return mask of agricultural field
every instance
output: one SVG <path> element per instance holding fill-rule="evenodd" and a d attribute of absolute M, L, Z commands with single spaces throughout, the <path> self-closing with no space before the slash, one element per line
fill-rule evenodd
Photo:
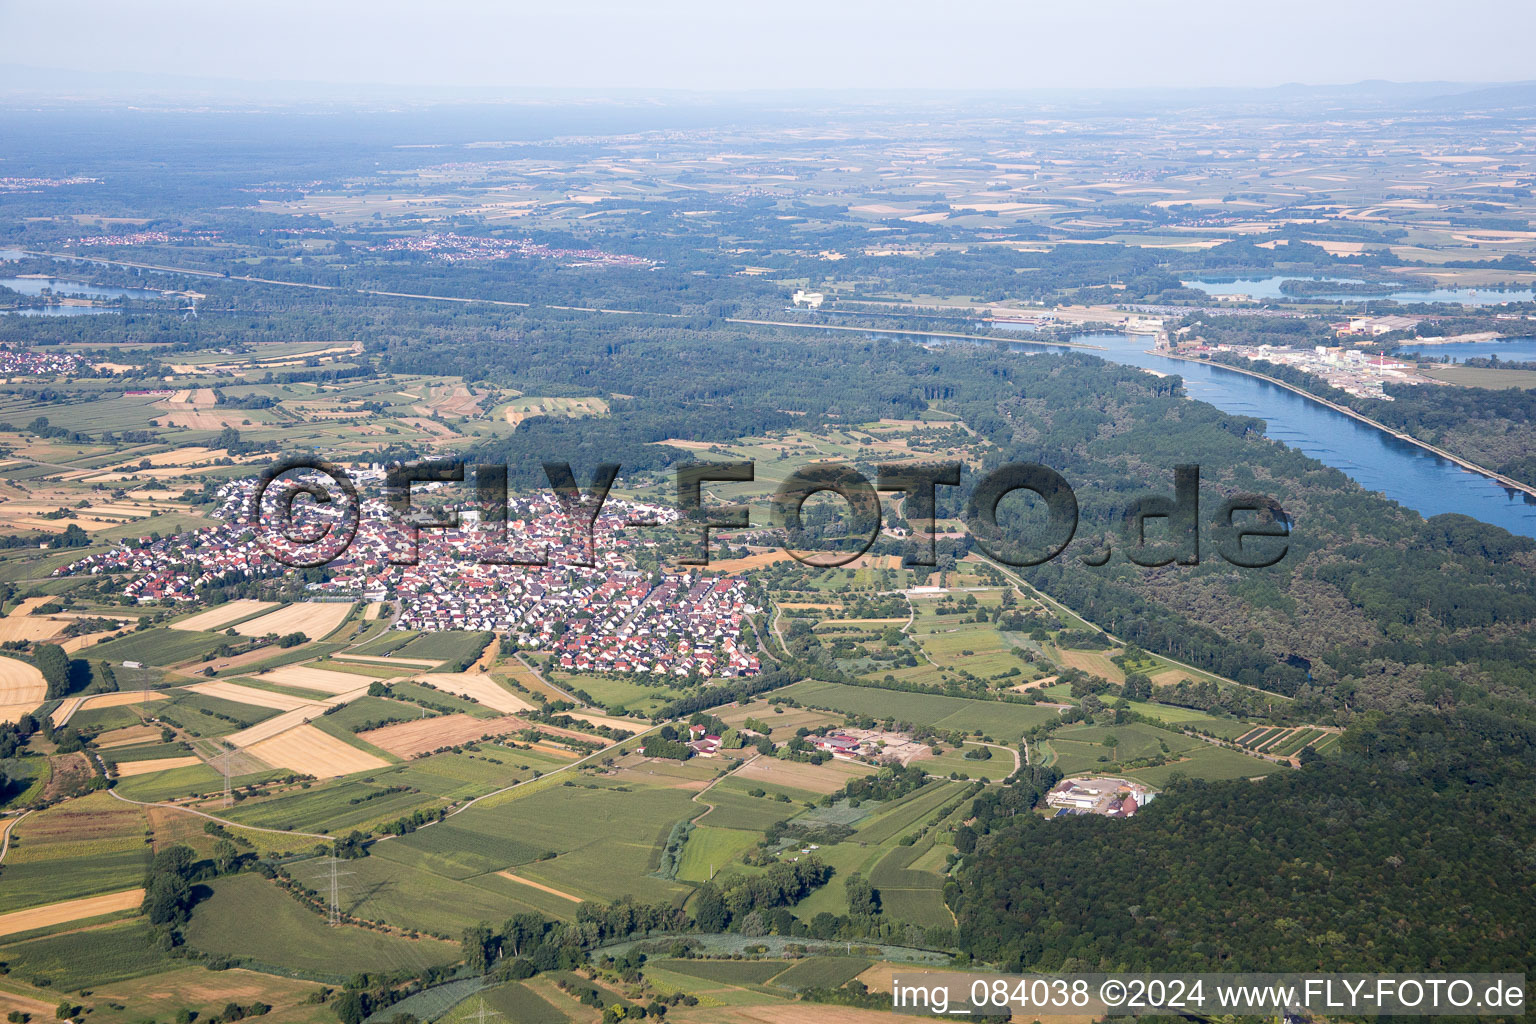
<path fill-rule="evenodd" d="M 1115 774 L 1141 781 L 1158 788 L 1165 786 L 1169 778 L 1176 774 L 1213 781 L 1241 778 L 1255 778 L 1290 769 L 1225 748 L 1202 744 L 1179 755 L 1178 760 L 1157 767 L 1119 771 Z"/>
<path fill-rule="evenodd" d="M 33 666 L 14 658 L 0 656 L 0 722 L 15 722 L 23 715 L 35 711 L 47 695 L 47 684 L 42 674 Z"/>
<path fill-rule="evenodd" d="M 157 667 L 169 666 L 199 658 L 235 641 L 223 634 L 156 627 L 131 633 L 124 637 L 99 644 L 89 649 L 90 660 L 104 660 L 115 666 L 130 661 Z"/>
<path fill-rule="evenodd" d="M 351 612 L 354 606 L 348 602 L 300 602 L 240 622 L 233 627 L 240 634 L 250 637 L 258 637 L 270 634 L 282 636 L 297 632 L 303 633 L 312 640 L 321 640 L 336 630 Z"/>
<path fill-rule="evenodd" d="M 278 607 L 278 603 L 265 601 L 243 599 L 229 602 L 179 620 L 170 624 L 170 628 L 188 631 L 219 631 L 238 621 L 255 617 Z"/>
<path fill-rule="evenodd" d="M 1015 751 L 1011 748 L 988 747 L 973 743 L 968 743 L 962 748 L 945 747 L 944 752 L 934 757 L 920 759 L 914 763 L 933 775 L 949 775 L 955 772 L 970 778 L 984 778 L 996 781 L 1006 778 L 1015 771 Z M 991 756 L 985 759 L 967 757 L 966 754 L 985 750 Z"/>
<path fill-rule="evenodd" d="M 146 924 L 136 920 L 0 946 L 0 959 L 7 963 L 9 977 L 59 993 L 74 993 L 86 988 L 142 977 L 164 970 L 175 962 L 155 948 Z"/>
<path fill-rule="evenodd" d="M 282 963 L 323 975 L 342 978 L 358 972 L 423 967 L 452 961 L 457 953 L 453 946 L 430 939 L 412 940 L 356 927 L 329 928 L 321 914 L 307 908 L 258 875 L 244 874 L 213 881 L 211 897 L 200 903 L 187 930 L 188 944 L 203 951 L 262 964 Z M 259 920 L 262 927 L 250 928 L 249 922 Z M 318 874 L 309 884 L 319 887 Z"/>
<path fill-rule="evenodd" d="M 1016 743 L 1026 730 L 1056 717 L 1057 712 L 1050 708 L 933 694 L 912 693 L 836 683 L 802 682 L 780 690 L 779 694 L 815 708 L 825 708 L 846 714 L 880 720 L 889 718 L 944 730 L 958 730 L 968 733 L 980 732 L 998 743 Z"/>

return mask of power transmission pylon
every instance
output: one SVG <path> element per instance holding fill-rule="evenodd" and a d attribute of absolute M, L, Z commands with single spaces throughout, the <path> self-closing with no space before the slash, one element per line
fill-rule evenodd
<path fill-rule="evenodd" d="M 476 1021 L 479 1024 L 484 1024 L 489 1018 L 502 1015 L 497 1011 L 488 1010 L 485 1005 L 484 998 L 480 997 L 479 1008 L 475 1013 L 467 1015 L 468 1019 Z"/>
<path fill-rule="evenodd" d="M 327 860 L 329 867 L 329 882 L 328 925 L 335 927 L 341 925 L 340 892 L 344 887 L 339 880 L 343 877 L 350 876 L 355 872 L 339 870 L 341 859 L 333 854 Z"/>

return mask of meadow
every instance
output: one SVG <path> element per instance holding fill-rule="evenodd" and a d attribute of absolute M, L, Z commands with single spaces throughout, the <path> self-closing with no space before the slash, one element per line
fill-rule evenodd
<path fill-rule="evenodd" d="M 889 718 L 944 730 L 958 730 L 968 733 L 979 731 L 1000 743 L 1016 744 L 1027 729 L 1056 717 L 1057 712 L 1051 708 L 934 694 L 915 693 L 816 681 L 803 681 L 778 691 L 778 695 L 790 697 L 803 704 L 881 720 Z"/>
<path fill-rule="evenodd" d="M 321 914 L 310 910 L 266 880 L 252 873 L 219 878 L 208 884 L 213 893 L 197 905 L 187 931 L 187 942 L 196 949 L 224 956 L 286 966 L 326 978 L 344 978 L 360 971 L 411 969 L 450 962 L 458 956 L 456 946 L 429 939 L 414 941 L 357 927 L 330 928 Z M 318 876 L 306 884 L 319 889 Z M 251 921 L 261 921 L 261 928 L 251 927 Z"/>
<path fill-rule="evenodd" d="M 1282 771 L 1292 770 L 1261 759 L 1251 757 L 1233 750 L 1202 743 L 1199 747 L 1189 750 L 1181 761 L 1152 768 L 1130 770 L 1117 773 L 1127 778 L 1135 779 L 1156 787 L 1164 786 L 1170 777 L 1176 774 L 1212 781 L 1240 778 L 1254 778 Z"/>

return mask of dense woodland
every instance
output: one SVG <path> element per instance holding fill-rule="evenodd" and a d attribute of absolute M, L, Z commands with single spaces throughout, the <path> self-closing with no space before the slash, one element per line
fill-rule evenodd
<path fill-rule="evenodd" d="M 1528 811 L 1528 792 L 1536 773 L 1536 730 L 1496 714 L 1468 711 L 1445 715 L 1422 711 L 1363 722 L 1346 736 L 1346 756 L 1261 780 L 1178 784 L 1128 822 L 1085 817 L 1051 822 L 1027 813 L 994 820 L 949 895 L 960 921 L 959 940 L 974 956 L 1019 970 L 1227 970 L 1263 964 L 1267 970 L 1444 971 L 1474 961 L 1487 970 L 1523 971 L 1534 942 L 1530 895 L 1536 883 L 1536 821 Z"/>

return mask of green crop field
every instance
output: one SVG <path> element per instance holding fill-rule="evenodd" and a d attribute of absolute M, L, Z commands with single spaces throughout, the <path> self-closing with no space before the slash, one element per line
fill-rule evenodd
<path fill-rule="evenodd" d="M 173 630 L 166 628 L 150 628 L 115 640 L 111 640 L 89 649 L 89 658 L 93 661 L 103 660 L 116 665 L 128 660 L 148 665 L 165 666 L 197 658 L 222 646 L 235 643 L 234 639 L 218 633 Z"/>
<path fill-rule="evenodd" d="M 11 976 L 23 981 L 44 985 L 56 992 L 75 992 L 84 988 L 156 973 L 175 963 L 167 955 L 155 948 L 149 929 L 139 920 L 60 935 L 52 936 L 0 947 L 0 960 L 6 963 Z"/>
<path fill-rule="evenodd" d="M 435 708 L 446 708 L 453 712 L 461 712 L 484 718 L 499 717 L 502 713 L 478 703 L 439 690 L 435 690 L 413 682 L 391 681 L 388 684 L 393 695 L 403 700 L 418 701 Z"/>
<path fill-rule="evenodd" d="M 184 757 L 192 753 L 187 745 L 179 741 L 167 743 L 157 743 L 137 744 L 100 751 L 101 758 L 111 766 L 124 761 L 155 760 Z"/>
<path fill-rule="evenodd" d="M 933 782 L 899 800 L 880 806 L 873 817 L 860 825 L 857 830 L 857 841 L 869 844 L 878 844 L 898 838 L 905 833 L 914 830 L 945 803 L 957 797 L 964 791 L 967 784 L 953 781 Z"/>
<path fill-rule="evenodd" d="M 126 798 L 150 802 L 160 801 L 181 796 L 206 794 L 222 790 L 223 779 L 222 773 L 207 765 L 193 765 L 119 779 L 113 787 Z"/>
<path fill-rule="evenodd" d="M 699 824 L 719 828 L 760 831 L 778 821 L 790 818 L 803 808 L 803 804 L 782 802 L 769 797 L 752 797 L 747 793 L 720 785 L 701 796 L 696 806 L 701 810 L 707 805 L 711 808 Z"/>
<path fill-rule="evenodd" d="M 786 970 L 788 963 L 782 960 L 715 960 L 702 959 L 666 959 L 654 961 L 656 967 L 669 972 L 726 984 L 739 985 L 760 985 Z"/>
<path fill-rule="evenodd" d="M 269 828 L 293 828 L 308 831 L 343 832 L 367 822 L 387 820 L 411 813 L 415 808 L 437 806 L 440 802 L 425 793 L 387 791 L 395 783 L 386 776 L 371 783 L 353 779 L 341 780 L 276 796 L 245 800 L 224 815 L 240 823 Z"/>
<path fill-rule="evenodd" d="M 781 795 L 789 799 L 789 805 L 777 800 L 777 805 L 783 808 L 785 816 L 808 803 L 816 803 L 820 798 L 821 794 L 776 783 L 769 779 L 728 777 L 718 783 L 703 799 L 707 802 L 717 793 L 725 792 L 749 798 L 752 790 L 761 790 L 766 794 L 766 798 L 772 800 Z"/>
<path fill-rule="evenodd" d="M 134 706 L 117 706 L 83 710 L 70 717 L 69 724 L 80 732 L 99 733 L 140 723 L 142 719 Z"/>
<path fill-rule="evenodd" d="M 557 904 L 570 908 L 565 913 L 573 917 L 577 905 L 551 896 L 549 910 L 531 901 L 543 894 L 492 875 L 461 881 L 427 871 L 416 865 L 381 856 L 386 848 L 395 846 L 397 839 L 375 845 L 372 855 L 346 865 L 353 873 L 343 905 L 348 912 L 364 918 L 382 920 L 402 927 L 419 929 L 457 939 L 464 928 L 485 920 L 498 923 L 517 913 L 538 911 L 550 917 Z M 481 883 L 482 878 L 505 883 L 505 888 Z M 324 872 L 323 864 L 315 862 L 313 872 L 318 875 Z M 519 898 L 512 890 L 525 892 L 528 899 Z M 432 826 L 421 831 L 429 833 L 442 826 Z"/>
<path fill-rule="evenodd" d="M 438 632 L 423 633 L 394 651 L 397 656 L 418 659 L 428 659 L 440 661 L 450 661 L 478 656 L 485 646 L 486 635 L 482 633 L 450 630 Z"/>
<path fill-rule="evenodd" d="M 414 969 L 450 962 L 458 956 L 456 946 L 431 940 L 415 941 L 355 927 L 329 928 L 321 915 L 305 907 L 272 883 L 253 874 L 241 874 L 208 882 L 213 894 L 197 906 L 187 929 L 188 944 L 209 953 L 242 958 L 330 976 L 347 976 L 357 972 Z"/>
<path fill-rule="evenodd" d="M 807 988 L 839 988 L 872 965 L 871 961 L 858 958 L 834 956 L 813 956 L 797 962 L 787 970 L 773 977 L 771 986 L 797 991 Z"/>
<path fill-rule="evenodd" d="M 1255 728 L 1251 723 L 1245 723 L 1235 719 L 1216 716 L 1194 709 L 1152 702 L 1128 701 L 1128 706 L 1137 713 L 1173 726 L 1188 725 L 1227 739 L 1234 739 Z"/>
<path fill-rule="evenodd" d="M 1055 709 L 935 694 L 911 693 L 835 683 L 804 681 L 785 688 L 778 694 L 791 697 L 803 704 L 829 708 L 846 713 L 883 720 L 888 717 L 945 730 L 980 731 L 1001 743 L 1016 743 L 1027 729 L 1057 717 Z"/>
<path fill-rule="evenodd" d="M 149 849 L 142 841 L 135 847 L 113 850 L 95 850 L 84 856 L 68 856 L 63 849 L 45 859 L 12 862 L 9 858 L 0 869 L 0 913 L 93 895 L 124 890 L 141 885 L 150 856 Z"/>
<path fill-rule="evenodd" d="M 557 673 L 548 675 L 552 682 L 568 691 L 581 690 L 610 711 L 620 708 L 649 715 L 665 704 L 677 698 L 683 691 L 667 685 L 648 686 L 626 679 L 589 675 Z"/>

